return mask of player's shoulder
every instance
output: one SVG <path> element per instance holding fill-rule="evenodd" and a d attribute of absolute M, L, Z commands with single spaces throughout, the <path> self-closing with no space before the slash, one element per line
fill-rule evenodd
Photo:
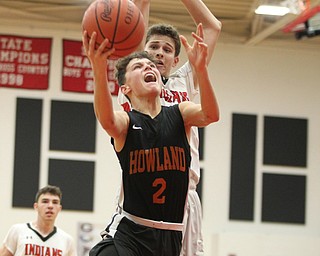
<path fill-rule="evenodd" d="M 16 230 L 28 228 L 28 224 L 30 223 L 16 223 L 12 225 L 11 228 L 12 230 Z"/>
<path fill-rule="evenodd" d="M 161 114 L 168 116 L 174 116 L 174 117 L 178 115 L 180 115 L 180 108 L 179 106 L 181 103 L 177 104 L 176 104 L 168 106 L 162 106 L 162 109 Z"/>
<path fill-rule="evenodd" d="M 10 227 L 8 231 L 8 235 L 12 235 L 15 236 L 17 234 L 28 232 L 28 228 L 27 224 L 29 223 L 16 223 L 14 224 Z"/>
<path fill-rule="evenodd" d="M 170 75 L 171 78 L 180 77 L 188 76 L 186 75 L 191 72 L 192 72 L 192 68 L 189 62 L 190 61 L 185 62 L 184 64 L 171 74 Z"/>
<path fill-rule="evenodd" d="M 57 233 L 60 237 L 61 235 L 61 239 L 63 237 L 69 240 L 73 240 L 73 237 L 68 233 L 62 229 L 58 227 L 56 227 Z"/>

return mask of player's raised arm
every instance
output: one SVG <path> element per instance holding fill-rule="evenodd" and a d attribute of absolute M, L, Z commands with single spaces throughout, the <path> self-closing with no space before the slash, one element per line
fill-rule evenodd
<path fill-rule="evenodd" d="M 108 59 L 114 51 L 113 49 L 106 51 L 105 48 L 108 43 L 108 39 L 105 39 L 101 45 L 95 50 L 96 39 L 96 35 L 95 31 L 89 41 L 86 33 L 88 32 L 84 31 L 83 36 L 83 44 L 88 57 L 92 66 L 95 86 L 94 87 L 94 108 L 96 116 L 99 121 L 101 125 L 112 138 L 117 138 L 126 131 L 128 124 L 128 118 L 124 111 L 114 111 L 113 105 L 112 98 L 109 88 L 108 81 L 107 67 Z"/>
<path fill-rule="evenodd" d="M 209 75 L 207 65 L 208 47 L 194 32 L 192 36 L 196 39 L 196 43 L 193 44 L 192 47 L 188 44 L 187 40 L 184 36 L 180 35 L 181 41 L 185 48 L 188 55 L 193 55 L 192 60 L 192 64 L 195 70 L 198 75 L 198 79 L 200 91 L 200 104 L 195 104 L 191 102 L 186 102 L 180 103 L 179 107 L 182 114 L 184 121 L 186 127 L 195 126 L 202 127 L 219 120 L 219 108 L 217 100 L 215 94 Z"/>
<path fill-rule="evenodd" d="M 145 33 L 143 39 L 140 43 L 136 51 L 140 51 L 144 50 L 146 35 L 148 29 L 149 23 L 150 2 L 152 0 L 133 0 L 133 1 L 137 7 L 138 7 L 142 14 L 144 19 L 145 31 Z"/>
<path fill-rule="evenodd" d="M 196 24 L 202 23 L 203 27 L 203 34 L 197 34 L 204 39 L 204 43 L 208 45 L 208 50 L 207 63 L 209 63 L 213 54 L 215 47 L 217 41 L 221 30 L 222 25 L 220 21 L 216 18 L 208 8 L 203 2 L 202 0 L 181 0 Z"/>

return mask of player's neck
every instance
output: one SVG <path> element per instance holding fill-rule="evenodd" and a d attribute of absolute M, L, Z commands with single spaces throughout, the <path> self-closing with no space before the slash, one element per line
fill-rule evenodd
<path fill-rule="evenodd" d="M 144 100 L 137 102 L 132 102 L 132 108 L 136 110 L 137 111 L 150 116 L 152 118 L 156 117 L 160 112 L 161 111 L 161 107 L 160 100 L 155 100 L 153 99 L 152 101 Z"/>
<path fill-rule="evenodd" d="M 36 221 L 32 222 L 33 227 L 41 234 L 44 236 L 45 236 L 51 233 L 54 229 L 54 222 L 52 221 L 46 221 L 38 219 Z"/>

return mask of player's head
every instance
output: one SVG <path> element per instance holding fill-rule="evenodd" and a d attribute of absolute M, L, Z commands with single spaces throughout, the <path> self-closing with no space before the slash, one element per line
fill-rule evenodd
<path fill-rule="evenodd" d="M 38 215 L 38 221 L 42 221 L 54 223 L 55 220 L 59 212 L 61 211 L 62 207 L 61 203 L 62 193 L 59 187 L 49 185 L 40 189 L 36 195 L 35 200 L 35 202 L 33 206 L 36 211 L 37 211 Z"/>
<path fill-rule="evenodd" d="M 151 55 L 144 51 L 141 52 L 135 52 L 118 60 L 116 66 L 116 78 L 120 87 L 122 93 L 124 93 L 128 98 L 130 91 L 135 90 L 134 88 L 140 87 L 141 88 L 137 93 L 141 93 L 141 89 L 144 93 L 149 93 L 152 91 L 160 93 L 161 87 L 161 80 L 160 73 L 156 66 L 156 61 Z"/>
<path fill-rule="evenodd" d="M 41 195 L 45 194 L 49 194 L 57 196 L 61 202 L 62 197 L 62 193 L 59 187 L 50 185 L 48 185 L 40 189 L 37 193 L 35 197 L 35 202 L 38 202 Z"/>
<path fill-rule="evenodd" d="M 147 32 L 145 48 L 144 49 L 158 60 L 158 68 L 160 72 L 163 76 L 168 77 L 170 73 L 172 68 L 175 67 L 179 60 L 179 56 L 181 47 L 181 43 L 177 29 L 170 25 L 166 24 L 155 24 L 150 27 Z"/>
<path fill-rule="evenodd" d="M 174 45 L 174 56 L 179 56 L 181 48 L 181 42 L 179 37 L 179 33 L 176 28 L 171 25 L 167 24 L 157 24 L 150 26 L 147 32 L 146 39 L 146 44 L 150 41 L 153 36 L 157 36 L 160 35 L 165 36 L 169 38 L 173 41 Z"/>
<path fill-rule="evenodd" d="M 115 75 L 119 85 L 120 86 L 124 85 L 126 82 L 126 78 L 127 68 L 130 62 L 134 59 L 147 59 L 151 61 L 152 63 L 156 64 L 156 60 L 149 54 L 145 51 L 140 51 L 142 52 L 135 52 L 122 58 L 117 61 L 116 66 L 116 71 Z"/>

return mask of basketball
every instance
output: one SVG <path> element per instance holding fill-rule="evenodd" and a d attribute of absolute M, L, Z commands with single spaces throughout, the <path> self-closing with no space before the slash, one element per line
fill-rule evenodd
<path fill-rule="evenodd" d="M 115 52 L 111 56 L 117 58 L 125 56 L 135 51 L 141 42 L 144 36 L 145 30 L 143 17 L 140 11 L 134 3 L 130 0 L 96 0 L 91 3 L 83 15 L 82 24 L 82 29 L 87 30 L 89 39 L 94 31 L 97 33 L 96 44 L 96 49 L 102 43 L 104 39 L 109 38 L 109 43 L 107 49 L 115 48 Z"/>

